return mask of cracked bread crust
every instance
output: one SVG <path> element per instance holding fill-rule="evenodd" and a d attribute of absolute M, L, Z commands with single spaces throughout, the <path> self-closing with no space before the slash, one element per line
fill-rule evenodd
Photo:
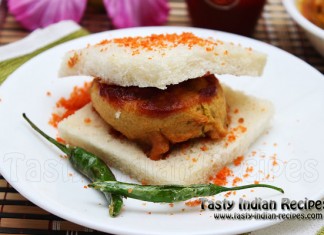
<path fill-rule="evenodd" d="M 208 74 L 205 76 L 187 81 L 176 85 L 174 85 L 163 91 L 155 88 L 121 87 L 107 84 L 97 79 L 94 80 L 91 90 L 91 97 L 94 108 L 104 120 L 116 130 L 120 132 L 129 139 L 138 143 L 147 151 L 147 155 L 153 160 L 158 160 L 164 157 L 169 150 L 171 144 L 180 143 L 194 138 L 203 137 L 209 137 L 212 139 L 218 139 L 226 135 L 228 122 L 227 115 L 226 100 L 221 86 L 217 79 L 214 75 Z"/>

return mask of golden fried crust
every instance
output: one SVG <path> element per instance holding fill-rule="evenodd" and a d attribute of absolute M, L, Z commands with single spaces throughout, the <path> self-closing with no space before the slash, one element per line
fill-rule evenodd
<path fill-rule="evenodd" d="M 207 136 L 213 139 L 218 139 L 225 135 L 227 130 L 227 118 L 226 103 L 223 91 L 217 79 L 214 75 L 206 75 L 206 76 L 186 81 L 179 84 L 170 86 L 165 90 L 154 88 L 122 87 L 101 82 L 100 79 L 95 79 L 91 89 L 91 97 L 94 108 L 105 121 L 128 138 L 148 147 L 149 149 L 148 155 L 151 159 L 156 160 L 161 159 L 165 153 L 169 151 L 170 144 L 179 143 L 194 138 Z"/>

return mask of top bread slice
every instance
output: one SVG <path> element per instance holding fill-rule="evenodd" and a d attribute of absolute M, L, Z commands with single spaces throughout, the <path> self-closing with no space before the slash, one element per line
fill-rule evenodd
<path fill-rule="evenodd" d="M 110 126 L 103 121 L 100 117 L 93 109 L 91 103 L 61 122 L 58 127 L 59 134 L 67 143 L 84 148 L 100 157 L 110 165 L 120 170 L 141 182 L 152 184 L 187 184 L 206 183 L 209 181 L 209 177 L 213 175 L 226 165 L 230 163 L 238 156 L 243 155 L 262 133 L 269 128 L 270 122 L 273 115 L 273 107 L 271 102 L 246 95 L 241 92 L 233 90 L 223 85 L 223 87 L 226 99 L 230 109 L 229 113 L 231 120 L 229 127 L 229 133 L 225 138 L 219 141 L 204 140 L 202 139 L 188 142 L 171 151 L 170 155 L 164 160 L 154 161 L 148 158 L 140 148 L 134 143 L 126 139 L 118 138 L 110 133 Z"/>
<path fill-rule="evenodd" d="M 251 49 L 209 38 L 205 39 L 198 37 L 191 33 L 183 33 L 181 34 L 168 34 L 152 35 L 144 37 L 133 37 L 117 38 L 109 40 L 105 40 L 95 45 L 89 46 L 83 49 L 70 51 L 65 55 L 59 71 L 59 76 L 87 75 L 98 77 L 108 82 L 122 86 L 155 87 L 162 89 L 166 89 L 167 85 L 177 84 L 188 79 L 200 77 L 204 75 L 208 72 L 214 74 L 224 74 L 258 76 L 262 74 L 266 61 L 266 55 Z"/>

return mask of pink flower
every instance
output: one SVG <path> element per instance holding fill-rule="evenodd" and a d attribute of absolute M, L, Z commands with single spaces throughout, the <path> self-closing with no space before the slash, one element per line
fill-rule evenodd
<path fill-rule="evenodd" d="M 160 25 L 164 24 L 167 20 L 169 9 L 168 2 L 165 0 L 103 0 L 107 11 L 112 21 L 113 25 L 117 28 L 123 28 L 139 26 L 143 26 Z"/>
<path fill-rule="evenodd" d="M 41 28 L 54 23 L 58 22 L 62 20 L 73 20 L 79 22 L 83 15 L 87 4 L 87 0 L 8 0 L 8 6 L 9 10 L 22 25 L 24 27 L 30 30 L 33 30 L 37 28 Z"/>
<path fill-rule="evenodd" d="M 9 10 L 20 23 L 24 27 L 30 30 L 45 27 L 50 24 L 58 22 L 62 20 L 72 20 L 78 22 L 80 21 L 85 11 L 87 0 L 8 0 L 8 4 Z M 122 28 L 138 26 L 161 25 L 167 21 L 169 11 L 168 0 L 103 0 L 103 2 L 108 14 L 112 21 L 113 25 L 117 28 Z"/>

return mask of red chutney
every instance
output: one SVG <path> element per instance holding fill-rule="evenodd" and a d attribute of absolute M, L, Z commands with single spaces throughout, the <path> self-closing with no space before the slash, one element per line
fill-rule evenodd
<path fill-rule="evenodd" d="M 115 85 L 111 85 L 104 83 L 100 83 L 100 96 L 106 97 L 110 103 L 116 107 L 120 107 L 129 102 L 134 102 L 140 112 L 147 115 L 155 117 L 164 117 L 176 112 L 193 106 L 194 104 L 204 102 L 211 102 L 213 97 L 216 96 L 218 80 L 214 75 L 208 75 L 195 79 L 191 79 L 176 85 L 169 86 L 165 91 L 157 88 L 151 87 L 140 88 L 135 86 L 125 87 Z"/>
<path fill-rule="evenodd" d="M 223 31 L 231 32 L 239 34 L 248 36 L 252 34 L 255 27 L 258 19 L 261 13 L 266 0 L 186 0 L 188 7 L 189 12 L 192 20 L 192 24 L 197 27 L 201 27 L 215 29 Z"/>

